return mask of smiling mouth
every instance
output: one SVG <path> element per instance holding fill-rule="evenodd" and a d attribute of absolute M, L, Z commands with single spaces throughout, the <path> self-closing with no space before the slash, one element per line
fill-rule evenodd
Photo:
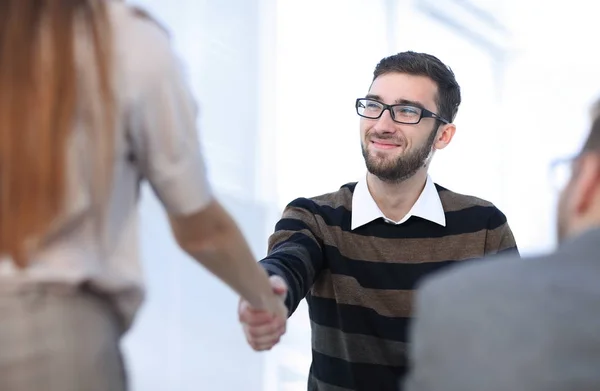
<path fill-rule="evenodd" d="M 391 143 L 387 143 L 374 140 L 371 140 L 371 144 L 376 148 L 378 149 L 382 149 L 387 150 L 396 148 L 400 147 L 400 145 Z"/>

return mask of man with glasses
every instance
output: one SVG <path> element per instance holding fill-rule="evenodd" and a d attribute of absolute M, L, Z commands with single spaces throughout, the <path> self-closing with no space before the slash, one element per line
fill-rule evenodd
<path fill-rule="evenodd" d="M 538 391 L 600 391 L 600 111 L 596 110 L 591 131 L 581 152 L 575 158 L 564 160 L 556 168 L 569 166 L 570 178 L 560 195 L 558 207 L 558 249 L 554 253 L 525 260 L 507 257 L 469 265 L 461 265 L 425 279 L 419 289 L 416 301 L 416 319 L 412 333 L 410 354 L 413 364 L 404 389 L 411 391 L 439 390 L 450 391 L 498 391 L 515 390 Z"/>
<path fill-rule="evenodd" d="M 338 391 L 347 390 L 395 390 L 406 369 L 407 328 L 411 315 L 413 288 L 422 276 L 448 265 L 501 252 L 516 250 L 515 241 L 503 213 L 487 201 L 455 193 L 435 184 L 427 173 L 434 152 L 447 146 L 451 141 L 456 129 L 452 122 L 460 104 L 460 89 L 452 71 L 435 57 L 424 53 L 404 52 L 383 59 L 376 67 L 372 84 L 366 96 L 356 100 L 356 111 L 360 117 L 360 137 L 367 170 L 366 176 L 358 182 L 344 185 L 336 192 L 312 198 L 299 198 L 288 204 L 269 241 L 269 254 L 261 263 L 272 277 L 274 289 L 283 295 L 287 292 L 285 301 L 291 315 L 303 298 L 307 298 L 312 328 L 312 362 L 308 384 L 308 390 Z M 249 342 L 255 350 L 270 349 L 279 339 L 285 328 L 241 301 L 239 314 Z"/>

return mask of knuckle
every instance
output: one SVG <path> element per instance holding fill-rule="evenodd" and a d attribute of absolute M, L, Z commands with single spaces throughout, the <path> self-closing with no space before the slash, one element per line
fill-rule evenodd
<path fill-rule="evenodd" d="M 249 328 L 248 332 L 251 337 L 253 338 L 257 338 L 261 336 L 263 334 L 260 332 L 261 331 L 254 328 Z"/>
<path fill-rule="evenodd" d="M 238 317 L 239 315 L 239 319 L 243 322 L 248 322 L 251 320 L 251 316 L 248 311 L 240 311 Z"/>

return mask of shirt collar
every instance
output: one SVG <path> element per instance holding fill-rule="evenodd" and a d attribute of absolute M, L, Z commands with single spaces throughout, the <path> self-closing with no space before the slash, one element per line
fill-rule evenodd
<path fill-rule="evenodd" d="M 398 225 L 403 223 L 413 216 L 420 217 L 445 227 L 446 223 L 444 210 L 437 190 L 430 176 L 427 176 L 426 184 L 418 199 L 404 218 L 397 222 L 385 217 L 377 205 L 368 188 L 365 175 L 357 184 L 353 193 L 352 206 L 351 229 L 353 230 L 359 227 L 379 218 L 383 218 L 386 222 Z"/>

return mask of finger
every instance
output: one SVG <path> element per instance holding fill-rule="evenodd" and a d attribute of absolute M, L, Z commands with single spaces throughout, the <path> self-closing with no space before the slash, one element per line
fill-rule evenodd
<path fill-rule="evenodd" d="M 280 340 L 281 336 L 281 335 L 276 334 L 278 335 L 274 335 L 266 336 L 249 340 L 252 346 L 261 346 L 272 345 L 276 343 Z"/>
<path fill-rule="evenodd" d="M 251 304 L 244 300 L 241 300 L 239 305 L 238 310 L 240 313 L 245 312 L 247 312 L 251 314 L 259 314 L 263 315 L 267 314 L 271 314 L 272 317 L 276 316 L 266 309 L 259 309 L 252 306 Z M 283 303 L 281 303 L 282 310 L 284 308 L 287 315 L 287 309 Z"/>
<path fill-rule="evenodd" d="M 269 348 L 279 342 L 281 338 L 285 332 L 285 330 L 281 329 L 275 333 L 267 335 L 264 335 L 260 337 L 253 337 L 246 332 L 246 338 L 248 342 L 255 350 L 259 349 L 263 349 L 268 346 Z"/>
<path fill-rule="evenodd" d="M 287 294 L 287 285 L 285 281 L 280 276 L 274 275 L 269 278 L 273 289 L 274 293 L 285 298 Z"/>
<path fill-rule="evenodd" d="M 258 352 L 266 351 L 270 351 L 278 342 L 277 342 L 269 344 L 252 346 L 253 350 L 254 350 Z"/>
<path fill-rule="evenodd" d="M 241 303 L 238 314 L 239 321 L 252 326 L 256 326 L 264 324 L 273 321 L 273 315 L 266 311 L 262 310 L 256 310 L 252 309 L 248 303 L 244 302 L 245 303 Z"/>
<path fill-rule="evenodd" d="M 240 312 L 247 311 L 253 313 L 267 313 L 269 312 L 263 309 L 259 309 L 254 307 L 248 302 L 242 299 L 239 304 L 238 311 Z"/>
<path fill-rule="evenodd" d="M 240 322 L 247 325 L 252 327 L 266 325 L 274 321 L 273 316 L 268 313 L 260 313 L 242 312 L 239 317 Z"/>
<path fill-rule="evenodd" d="M 277 331 L 275 334 L 270 335 L 266 335 L 259 338 L 252 338 L 246 331 L 246 337 L 249 344 L 254 350 L 258 351 L 269 350 L 276 344 L 280 341 L 281 337 L 285 334 L 286 330 L 286 326 L 284 323 Z"/>
<path fill-rule="evenodd" d="M 269 350 L 278 343 L 280 342 L 280 336 L 273 336 L 273 337 L 269 339 L 264 338 L 266 339 L 256 340 L 250 341 L 250 345 L 254 350 L 259 351 Z"/>
<path fill-rule="evenodd" d="M 245 328 L 249 336 L 254 339 L 261 338 L 267 336 L 276 335 L 280 335 L 282 329 L 285 325 L 279 321 L 274 321 L 267 324 L 258 326 L 246 326 Z"/>

